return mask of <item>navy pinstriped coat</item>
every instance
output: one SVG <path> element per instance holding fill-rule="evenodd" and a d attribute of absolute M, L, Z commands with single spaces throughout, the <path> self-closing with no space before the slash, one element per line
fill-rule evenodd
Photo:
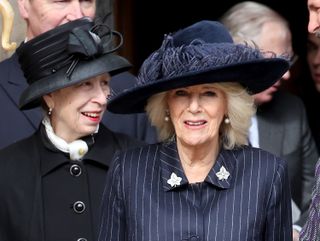
<path fill-rule="evenodd" d="M 175 142 L 170 143 L 150 145 L 121 153 L 115 160 L 114 165 L 108 175 L 103 202 L 99 241 L 177 241 L 182 240 L 221 241 L 285 241 L 292 240 L 291 227 L 291 212 L 290 193 L 286 163 L 272 154 L 263 150 L 249 147 L 245 147 L 231 151 L 222 149 L 215 164 L 203 183 L 189 184 L 183 171 L 179 158 Z M 167 182 L 173 173 L 182 178 L 180 185 L 172 186 Z M 231 174 L 227 179 L 219 180 L 216 174 L 220 171 L 222 166 Z"/>

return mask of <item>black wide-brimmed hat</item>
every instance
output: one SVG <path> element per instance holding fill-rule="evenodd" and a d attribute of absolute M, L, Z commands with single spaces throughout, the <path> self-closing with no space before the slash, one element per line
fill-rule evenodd
<path fill-rule="evenodd" d="M 79 83 L 93 77 L 108 72 L 111 76 L 127 70 L 131 67 L 131 64 L 124 58 L 113 53 L 122 45 L 122 35 L 111 29 L 103 23 L 96 23 L 90 19 L 85 17 L 59 26 L 32 39 L 21 45 L 17 50 L 19 61 L 22 69 L 29 85 L 20 97 L 20 109 L 29 109 L 39 105 L 42 96 L 63 88 Z"/>
<path fill-rule="evenodd" d="M 251 95 L 262 91 L 273 85 L 289 69 L 289 61 L 284 57 L 267 57 L 257 49 L 244 44 L 235 44 L 226 28 L 221 23 L 214 21 L 208 21 L 204 20 L 194 24 L 173 34 L 165 35 L 162 45 L 159 49 L 151 54 L 144 62 L 140 68 L 136 86 L 126 90 L 112 97 L 108 104 L 107 109 L 112 112 L 117 113 L 134 113 L 143 112 L 147 103 L 148 98 L 155 94 L 173 89 L 195 85 L 208 83 L 223 82 L 237 82 L 244 86 Z"/>

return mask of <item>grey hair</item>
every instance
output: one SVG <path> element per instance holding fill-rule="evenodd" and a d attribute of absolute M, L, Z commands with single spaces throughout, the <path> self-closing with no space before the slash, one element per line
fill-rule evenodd
<path fill-rule="evenodd" d="M 259 38 L 263 25 L 268 22 L 277 22 L 284 25 L 290 32 L 289 24 L 288 21 L 275 11 L 267 6 L 253 1 L 245 1 L 235 5 L 225 12 L 220 19 L 220 21 L 230 32 L 235 42 L 239 43 L 242 42 L 246 42 L 255 45 L 259 42 Z"/>
<path fill-rule="evenodd" d="M 225 149 L 232 149 L 235 147 L 247 144 L 248 136 L 248 130 L 251 124 L 251 117 L 255 114 L 256 108 L 254 104 L 253 98 L 239 83 L 231 82 L 226 82 L 224 83 L 215 83 L 211 84 L 216 88 L 219 89 L 225 93 L 228 108 L 227 115 L 230 120 L 229 124 L 222 122 L 220 128 L 220 142 Z M 157 129 L 160 142 L 161 141 L 169 141 L 175 134 L 173 123 L 170 121 L 165 121 L 166 111 L 168 109 L 167 100 L 167 92 L 163 92 L 153 96 L 149 99 L 146 107 L 146 111 L 152 125 L 154 125 Z"/>

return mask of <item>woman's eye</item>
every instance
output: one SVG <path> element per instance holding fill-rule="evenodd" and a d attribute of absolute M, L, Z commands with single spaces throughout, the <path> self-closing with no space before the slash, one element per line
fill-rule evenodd
<path fill-rule="evenodd" d="M 175 93 L 176 96 L 186 96 L 187 94 L 187 92 L 183 90 L 177 90 Z"/>
<path fill-rule="evenodd" d="M 82 87 L 90 86 L 90 82 L 84 82 L 82 83 L 81 83 L 77 86 Z"/>
<path fill-rule="evenodd" d="M 216 96 L 216 93 L 213 91 L 207 91 L 202 94 L 205 96 Z"/>
<path fill-rule="evenodd" d="M 109 84 L 110 83 L 106 80 L 104 81 L 102 81 L 102 85 L 104 86 L 108 86 Z"/>
<path fill-rule="evenodd" d="M 70 0 L 57 0 L 54 2 L 59 3 L 68 2 Z"/>

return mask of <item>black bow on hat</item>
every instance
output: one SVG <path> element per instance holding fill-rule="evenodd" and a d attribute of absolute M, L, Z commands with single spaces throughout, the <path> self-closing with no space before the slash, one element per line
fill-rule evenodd
<path fill-rule="evenodd" d="M 52 92 L 72 85 L 77 84 L 90 78 L 108 72 L 111 76 L 120 73 L 129 69 L 131 65 L 126 59 L 113 53 L 122 45 L 122 35 L 116 31 L 112 30 L 105 24 L 96 24 L 90 18 L 85 17 L 59 26 L 32 39 L 21 45 L 17 50 L 20 64 L 29 85 L 20 97 L 20 109 L 29 109 L 38 106 L 42 96 Z M 118 45 L 114 46 L 114 40 L 115 36 L 120 38 Z"/>

